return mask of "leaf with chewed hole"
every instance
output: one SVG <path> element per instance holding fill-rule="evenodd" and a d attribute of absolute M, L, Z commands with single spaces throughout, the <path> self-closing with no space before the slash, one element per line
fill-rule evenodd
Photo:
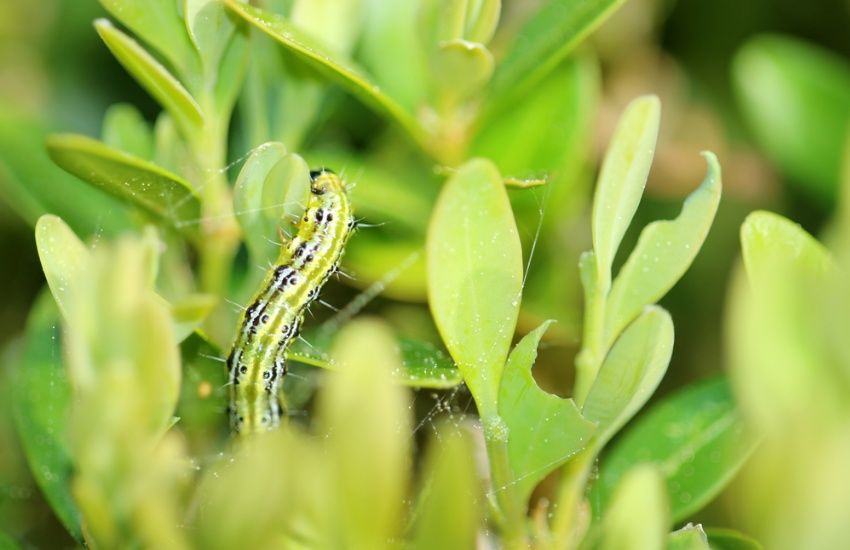
<path fill-rule="evenodd" d="M 655 221 L 646 226 L 641 233 L 637 244 L 615 279 L 606 306 L 605 342 L 609 345 L 617 336 L 640 312 L 647 305 L 657 302 L 678 280 L 687 270 L 704 242 L 712 223 L 719 204 L 721 193 L 720 167 L 713 153 L 704 153 L 710 169 L 701 186 L 686 199 L 680 215 L 673 220 Z"/>
<path fill-rule="evenodd" d="M 535 486 L 552 471 L 583 449 L 595 429 L 595 425 L 581 416 L 579 410 L 572 399 L 564 399 L 540 389 L 532 375 L 532 368 L 535 361 L 540 340 L 552 321 L 547 321 L 523 338 L 511 352 L 503 372 L 499 396 L 499 413 L 509 429 L 508 442 L 508 456 L 518 495 L 522 502 L 526 502 Z"/>

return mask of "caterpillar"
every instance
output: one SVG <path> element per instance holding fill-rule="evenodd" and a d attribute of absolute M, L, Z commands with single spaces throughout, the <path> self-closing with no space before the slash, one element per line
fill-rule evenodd
<path fill-rule="evenodd" d="M 298 337 L 305 312 L 329 277 L 336 272 L 346 244 L 356 226 L 344 181 L 329 169 L 310 171 L 310 195 L 304 215 L 297 227 L 297 234 L 282 245 L 278 259 L 265 276 L 261 286 L 241 315 L 238 332 L 226 361 L 229 383 L 229 399 L 228 412 L 233 433 L 249 433 L 273 430 L 280 424 L 282 407 L 278 397 L 283 378 L 287 371 L 286 354 L 290 342 Z"/>

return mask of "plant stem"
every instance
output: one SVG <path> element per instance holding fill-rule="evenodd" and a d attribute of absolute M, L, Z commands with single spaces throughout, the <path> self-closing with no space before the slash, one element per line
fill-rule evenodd
<path fill-rule="evenodd" d="M 593 279 L 583 280 L 585 287 L 585 318 L 583 332 L 582 348 L 576 360 L 576 380 L 573 397 L 579 408 L 583 405 L 607 352 L 604 335 L 605 325 L 605 314 L 607 299 L 611 284 L 610 269 L 594 267 L 593 272 Z"/>
<path fill-rule="evenodd" d="M 502 532 L 505 548 L 523 548 L 527 547 L 524 531 L 524 509 L 517 500 L 508 458 L 507 441 L 507 427 L 498 415 L 483 417 L 485 441 L 490 464 L 491 484 L 491 492 L 498 506 L 498 515 L 496 519 Z"/>
<path fill-rule="evenodd" d="M 556 500 L 552 525 L 552 532 L 555 543 L 554 547 L 562 549 L 569 548 L 575 548 L 582 538 L 583 530 L 578 522 L 580 509 L 597 452 L 595 444 L 591 443 L 586 449 L 577 455 L 564 466 Z"/>
<path fill-rule="evenodd" d="M 202 201 L 200 228 L 201 239 L 199 243 L 199 272 L 200 286 L 203 291 L 219 296 L 224 294 L 228 283 L 231 266 L 239 241 L 239 229 L 233 212 L 231 191 L 228 184 L 225 169 L 226 155 L 227 117 L 212 116 L 204 128 L 192 137 L 190 142 L 199 172 L 197 176 L 198 188 Z M 221 319 L 220 314 L 214 314 L 207 326 L 214 338 L 220 337 L 224 327 L 219 327 Z M 210 98 L 204 102 L 205 113 L 215 113 L 213 102 Z"/>

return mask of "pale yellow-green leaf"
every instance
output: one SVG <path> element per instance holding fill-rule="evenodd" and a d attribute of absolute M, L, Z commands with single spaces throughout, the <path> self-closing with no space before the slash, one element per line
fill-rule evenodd
<path fill-rule="evenodd" d="M 660 119 L 660 101 L 652 95 L 633 100 L 621 117 L 605 156 L 597 184 L 593 202 L 592 223 L 593 248 L 596 255 L 597 267 L 600 273 L 609 274 L 616 253 L 641 199 L 654 154 Z"/>
<path fill-rule="evenodd" d="M 443 340 L 462 373 L 483 416 L 495 416 L 502 371 L 514 333 L 521 297 L 523 269 L 521 245 L 505 187 L 497 170 L 489 160 L 475 159 L 460 167 L 445 185 L 437 201 L 427 236 L 427 263 L 429 304 Z"/>
<path fill-rule="evenodd" d="M 654 467 L 646 465 L 636 467 L 627 474 L 615 491 L 611 507 L 600 525 L 600 532 L 598 540 L 592 547 L 599 550 L 661 550 L 666 547 L 669 522 L 665 490 L 662 477 Z"/>
<path fill-rule="evenodd" d="M 582 413 L 585 418 L 598 424 L 598 430 L 594 437 L 594 447 L 599 449 L 643 406 L 652 394 L 666 371 L 672 352 L 674 335 L 672 319 L 666 311 L 656 306 L 649 306 L 635 321 L 626 328 L 610 350 L 603 363 L 583 405 Z"/>
<path fill-rule="evenodd" d="M 440 75 L 433 79 L 435 90 L 435 102 L 444 108 L 452 107 L 458 103 L 475 96 L 486 84 L 492 75 L 495 63 L 492 54 L 481 44 L 460 39 L 457 39 L 441 43 L 432 55 L 431 66 L 434 75 Z"/>
<path fill-rule="evenodd" d="M 437 427 L 436 437 L 431 439 L 426 458 L 416 504 L 412 519 L 411 549 L 424 550 L 439 548 L 474 548 L 481 517 L 481 502 L 484 497 L 473 460 L 474 452 L 469 436 L 464 430 L 449 423 L 445 423 Z"/>
<path fill-rule="evenodd" d="M 644 306 L 657 302 L 673 286 L 689 267 L 706 238 L 719 204 L 721 192 L 720 167 L 714 154 L 705 153 L 710 168 L 701 186 L 688 197 L 679 216 L 673 220 L 657 221 L 649 224 L 642 231 L 637 244 L 615 279 L 606 306 L 605 344 L 610 345 L 626 325 L 638 315 Z"/>

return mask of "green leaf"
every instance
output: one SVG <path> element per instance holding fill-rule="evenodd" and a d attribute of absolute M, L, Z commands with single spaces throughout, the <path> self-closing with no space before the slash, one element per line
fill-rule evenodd
<path fill-rule="evenodd" d="M 611 507 L 600 525 L 601 531 L 597 531 L 597 540 L 590 547 L 602 550 L 660 550 L 666 547 L 669 519 L 663 483 L 660 473 L 650 466 L 643 465 L 629 471 L 618 486 L 614 494 Z"/>
<path fill-rule="evenodd" d="M 14 391 L 12 404 L 19 437 L 32 473 L 42 493 L 64 526 L 78 542 L 82 543 L 79 512 L 70 492 L 72 464 L 66 441 L 68 412 L 71 396 L 71 391 L 62 362 L 60 343 L 62 337 L 58 312 L 48 293 L 42 293 L 30 313 L 27 326 L 23 357 L 13 376 Z"/>
<path fill-rule="evenodd" d="M 332 80 L 369 106 L 386 115 L 403 129 L 418 143 L 424 144 L 425 133 L 413 116 L 392 98 L 383 93 L 359 67 L 333 53 L 310 37 L 305 35 L 300 29 L 282 17 L 248 5 L 244 5 L 232 0 L 223 0 L 234 13 L 276 40 L 294 55 Z"/>
<path fill-rule="evenodd" d="M 290 15 L 292 23 L 309 34 L 321 40 L 335 52 L 344 55 L 349 55 L 360 33 L 363 21 L 363 6 L 364 0 L 295 0 Z"/>
<path fill-rule="evenodd" d="M 47 141 L 48 153 L 55 163 L 75 176 L 156 216 L 185 231 L 193 232 L 199 219 L 201 202 L 188 182 L 152 163 L 111 148 L 100 142 L 83 136 L 70 134 L 51 135 Z"/>
<path fill-rule="evenodd" d="M 331 523 L 323 528 L 330 541 L 321 547 L 375 548 L 400 535 L 399 526 L 405 510 L 399 505 L 407 491 L 410 443 L 410 405 L 406 390 L 392 383 L 391 373 L 400 369 L 401 361 L 391 329 L 380 321 L 362 319 L 348 324 L 337 337 L 332 355 L 341 368 L 328 381 L 319 403 L 319 421 L 327 440 L 327 451 L 331 459 L 326 476 L 336 492 L 326 519 Z M 379 476 L 362 475 L 367 471 L 382 472 Z"/>
<path fill-rule="evenodd" d="M 480 521 L 480 503 L 483 498 L 473 458 L 474 451 L 466 432 L 444 422 L 438 429 L 427 451 L 417 503 L 413 514 L 411 543 L 409 547 L 413 550 L 429 550 L 439 548 L 474 548 Z"/>
<path fill-rule="evenodd" d="M 657 467 L 665 479 L 670 500 L 672 521 L 678 522 L 694 514 L 719 493 L 741 468 L 753 451 L 757 441 L 746 429 L 745 423 L 736 406 L 729 386 L 725 379 L 718 378 L 685 389 L 665 399 L 653 407 L 622 435 L 605 458 L 600 469 L 600 478 L 594 486 L 591 501 L 598 513 L 604 510 L 614 489 L 624 474 L 637 464 L 650 463 Z"/>
<path fill-rule="evenodd" d="M 0 530 L 0 550 L 17 550 L 20 548 L 14 539 L 5 533 Z"/>
<path fill-rule="evenodd" d="M 47 130 L 41 123 L 0 106 L 0 192 L 4 201 L 32 227 L 41 215 L 51 213 L 62 216 L 75 230 L 84 235 L 96 234 L 110 236 L 127 230 L 132 226 L 128 208 L 120 202 L 59 169 L 47 156 L 44 146 Z"/>
<path fill-rule="evenodd" d="M 522 250 L 506 191 L 496 168 L 488 160 L 476 159 L 461 166 L 445 185 L 439 197 L 433 213 L 426 244 L 429 304 L 442 338 L 466 381 L 483 417 L 495 416 L 502 371 L 515 329 L 522 289 Z"/>
<path fill-rule="evenodd" d="M 501 0 L 479 0 L 468 2 L 467 7 L 468 11 L 465 23 L 464 38 L 470 41 L 485 44 L 489 43 L 495 32 L 499 21 L 501 9 Z"/>
<path fill-rule="evenodd" d="M 184 12 L 183 19 L 185 30 L 198 53 L 207 78 L 214 78 L 225 50 L 229 43 L 236 28 L 227 13 L 222 3 L 218 0 L 185 0 L 183 7 Z"/>
<path fill-rule="evenodd" d="M 511 42 L 511 46 L 499 64 L 494 75 L 491 88 L 491 98 L 488 110 L 492 111 L 509 103 L 512 98 L 520 97 L 535 85 L 561 62 L 588 34 L 596 28 L 622 4 L 624 0 L 548 0 L 541 8 L 519 31 Z"/>
<path fill-rule="evenodd" d="M 435 103 L 443 109 L 454 108 L 457 104 L 473 97 L 486 85 L 493 73 L 495 63 L 492 54 L 481 44 L 458 39 L 441 43 L 436 51 L 432 54 L 431 65 L 432 74 L 439 76 L 433 80 L 435 99 Z"/>
<path fill-rule="evenodd" d="M 678 280 L 687 270 L 704 242 L 717 210 L 721 194 L 720 168 L 715 155 L 705 152 L 705 157 L 709 164 L 709 171 L 701 186 L 688 197 L 679 216 L 675 220 L 653 222 L 644 228 L 634 249 L 614 281 L 606 306 L 605 343 L 610 344 L 617 336 L 640 312 L 647 305 L 657 302 Z"/>
<path fill-rule="evenodd" d="M 547 321 L 523 338 L 512 351 L 503 371 L 499 396 L 499 413 L 509 430 L 508 441 L 508 457 L 518 494 L 522 502 L 526 502 L 535 486 L 551 472 L 581 450 L 595 430 L 595 425 L 582 417 L 572 399 L 564 399 L 544 391 L 536 383 L 531 373 L 540 340 L 552 321 Z"/>
<path fill-rule="evenodd" d="M 161 64 L 134 40 L 113 26 L 108 20 L 100 19 L 95 22 L 95 28 L 109 49 L 126 70 L 171 114 L 185 132 L 196 131 L 204 125 L 204 118 L 201 109 L 195 100 L 177 79 Z"/>
<path fill-rule="evenodd" d="M 303 510 L 296 505 L 308 501 L 309 495 L 300 491 L 298 485 L 299 477 L 305 477 L 313 482 L 313 488 L 321 482 L 312 475 L 317 463 L 323 462 L 322 458 L 305 437 L 297 437 L 296 430 L 282 429 L 264 436 L 241 439 L 225 454 L 206 468 L 198 486 L 195 500 L 198 504 L 194 546 L 215 550 L 224 550 L 239 547 L 254 548 L 293 547 L 282 542 L 285 532 L 305 527 L 295 522 L 303 519 Z M 299 536 L 300 545 L 311 547 Z"/>
<path fill-rule="evenodd" d="M 462 383 L 460 371 L 443 352 L 428 343 L 404 338 L 400 338 L 398 344 L 402 359 L 402 368 L 393 375 L 403 384 L 413 387 L 442 389 L 454 387 Z"/>
<path fill-rule="evenodd" d="M 654 153 L 660 118 L 660 102 L 655 96 L 645 96 L 631 102 L 621 117 L 606 153 L 598 180 L 593 202 L 592 223 L 593 247 L 596 257 L 598 273 L 609 274 L 611 266 L 624 234 L 630 224 L 642 196 Z"/>
<path fill-rule="evenodd" d="M 229 121 L 232 110 L 242 89 L 248 69 L 249 50 L 248 41 L 240 31 L 232 34 L 231 38 L 225 46 L 219 65 L 213 72 L 215 76 L 215 87 L 214 92 L 216 111 L 221 124 L 225 121 Z"/>
<path fill-rule="evenodd" d="M 255 263 L 265 265 L 267 261 L 276 257 L 280 247 L 277 243 L 280 230 L 289 226 L 288 221 L 299 218 L 305 207 L 309 193 L 309 169 L 302 157 L 288 153 L 282 143 L 270 142 L 257 147 L 247 159 L 237 179 L 234 190 L 234 210 Z"/>
<path fill-rule="evenodd" d="M 420 40 L 421 6 L 419 2 L 387 2 L 383 0 L 365 0 L 366 18 L 360 44 L 358 50 L 358 57 L 387 94 L 394 98 L 410 112 L 415 112 L 425 99 L 428 91 L 428 75 L 426 50 L 422 45 Z"/>
<path fill-rule="evenodd" d="M 104 117 L 102 133 L 102 139 L 106 145 L 142 159 L 149 160 L 153 158 L 153 135 L 150 127 L 141 114 L 132 104 L 115 104 L 108 109 Z"/>
<path fill-rule="evenodd" d="M 652 394 L 666 371 L 672 352 L 674 334 L 672 320 L 666 311 L 656 306 L 648 306 L 637 319 L 624 330 L 607 355 L 585 401 L 582 412 L 585 418 L 598 424 L 598 430 L 594 437 L 594 447 L 600 450 L 620 428 L 643 406 Z"/>
<path fill-rule="evenodd" d="M 700 524 L 695 525 L 689 524 L 684 527 L 671 533 L 668 539 L 667 550 L 710 550 L 709 543 L 706 534 L 703 530 Z"/>
<path fill-rule="evenodd" d="M 148 0 L 141 3 L 134 0 L 99 0 L 107 11 L 155 49 L 186 77 L 193 76 L 199 72 L 199 61 L 197 55 L 193 50 L 185 29 L 178 7 L 180 3 L 173 0 Z"/>
<path fill-rule="evenodd" d="M 835 202 L 840 180 L 844 145 L 850 120 L 850 64 L 836 54 L 790 37 L 763 35 L 750 40 L 736 55 L 733 67 L 733 83 L 744 114 L 758 141 L 768 155 L 804 192 L 826 204 Z"/>
<path fill-rule="evenodd" d="M 80 415 L 74 421 L 86 425 L 86 429 L 74 434 L 76 460 L 81 452 L 97 463 L 96 453 L 86 447 L 86 442 L 103 436 L 94 433 L 99 419 L 90 426 L 85 421 L 86 416 L 93 413 L 92 406 L 101 402 L 99 397 L 109 393 L 110 386 L 126 389 L 118 380 L 127 381 L 120 376 L 129 376 L 136 386 L 133 392 L 141 401 L 136 404 L 140 409 L 127 402 L 116 408 L 129 416 L 144 412 L 146 416 L 138 421 L 140 429 L 137 435 L 154 434 L 160 435 L 171 422 L 179 391 L 179 358 L 168 303 L 155 293 L 144 268 L 148 245 L 141 239 L 127 236 L 108 246 L 94 249 L 83 273 L 69 279 L 63 313 L 70 340 L 67 347 L 69 376 L 77 392 Z M 121 371 L 131 365 L 130 372 Z M 111 426 L 121 425 L 117 419 Z"/>
<path fill-rule="evenodd" d="M 752 538 L 736 531 L 730 529 L 718 528 L 709 528 L 706 532 L 711 550 L 762 550 L 763 546 L 759 542 Z"/>
<path fill-rule="evenodd" d="M 460 372 L 443 352 L 429 343 L 399 337 L 397 347 L 402 359 L 401 367 L 392 373 L 394 379 L 397 383 L 411 387 L 441 389 L 453 388 L 463 382 Z M 287 360 L 336 371 L 340 368 L 331 362 L 330 353 L 322 338 L 311 339 L 310 346 L 300 341 L 295 342 L 287 354 Z"/>

